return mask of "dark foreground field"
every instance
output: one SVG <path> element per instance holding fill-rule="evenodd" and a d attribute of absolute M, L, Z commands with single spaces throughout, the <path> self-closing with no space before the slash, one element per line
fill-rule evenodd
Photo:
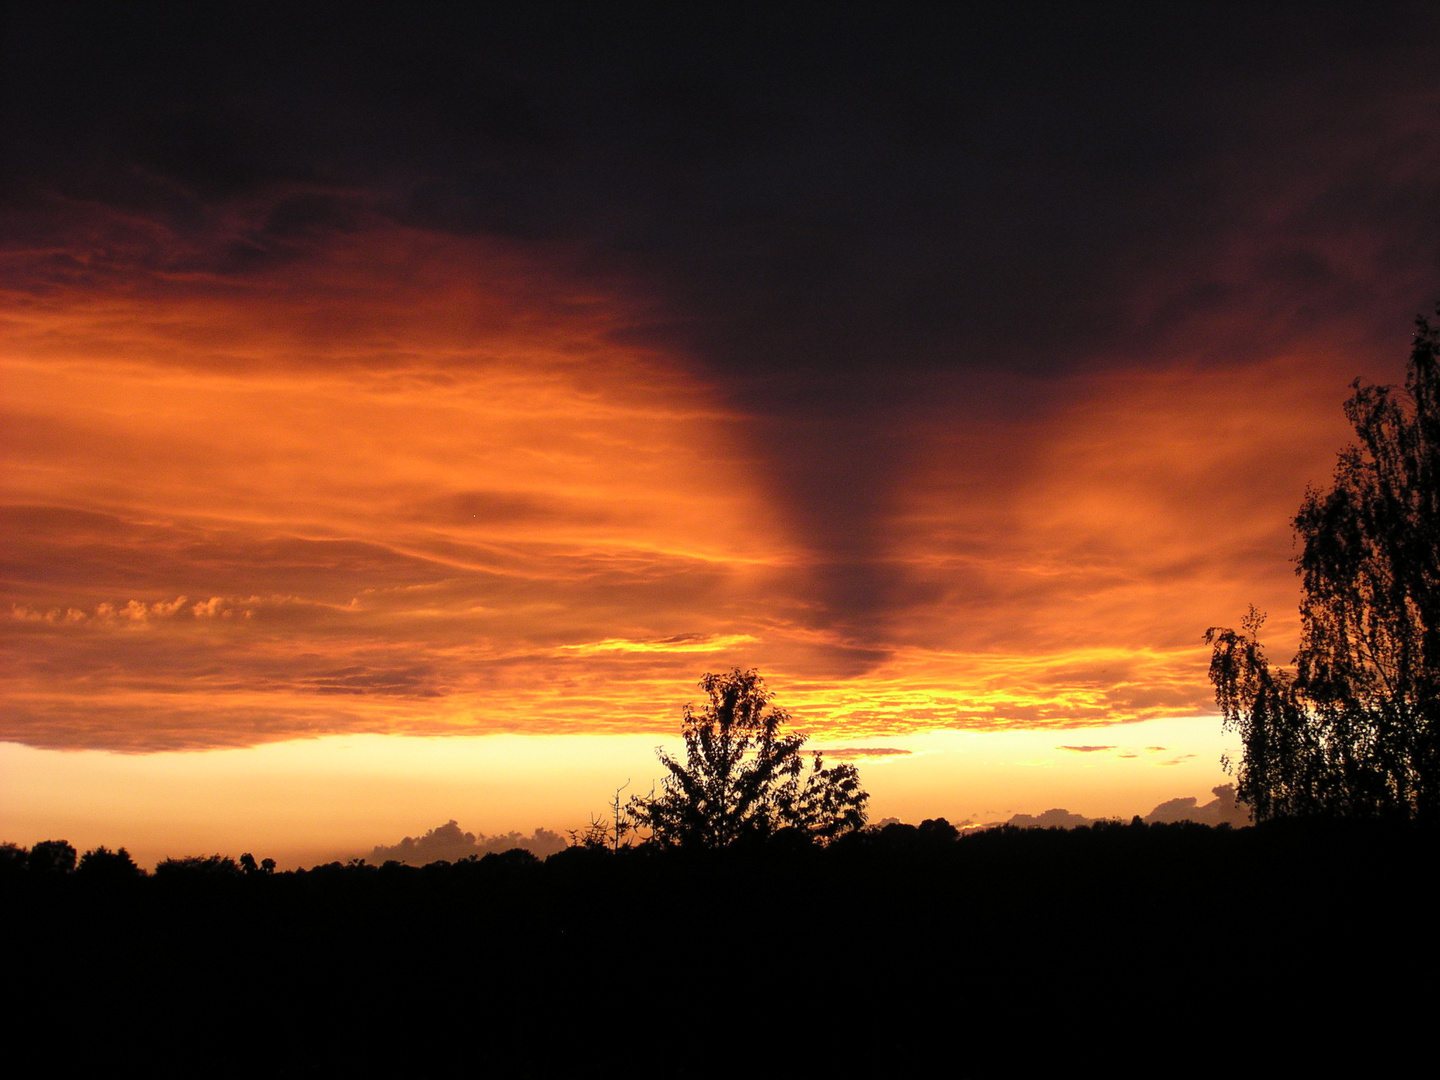
<path fill-rule="evenodd" d="M 932 823 L 865 834 L 824 849 L 784 841 L 718 853 L 569 850 L 541 864 L 523 852 L 428 868 L 332 866 L 272 875 L 178 874 L 126 880 L 14 873 L 1 882 L 14 1045 L 44 1046 L 47 1061 L 96 1075 L 138 1066 L 145 1075 L 564 1075 L 719 1076 L 1092 1074 L 1149 1076 L 1413 1069 L 1412 1052 L 1428 1052 L 1438 976 L 1435 835 L 1407 828 L 1278 825 L 1235 831 L 1188 825 L 1112 825 L 1071 831 L 997 830 L 961 838 Z"/>

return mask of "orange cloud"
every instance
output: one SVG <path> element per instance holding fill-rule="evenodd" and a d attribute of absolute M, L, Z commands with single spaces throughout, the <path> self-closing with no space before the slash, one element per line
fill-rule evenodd
<path fill-rule="evenodd" d="M 11 252 L 4 371 L 7 694 L 0 738 L 41 746 L 152 749 L 248 744 L 332 732 L 668 732 L 701 671 L 757 665 L 806 728 L 838 738 L 952 727 L 1086 726 L 1211 710 L 1200 631 L 1257 603 L 1281 613 L 1293 604 L 1286 523 L 1306 483 L 1322 480 L 1345 431 L 1337 404 L 1346 362 L 1313 351 L 1288 353 L 1239 369 L 1203 369 L 1180 359 L 1146 368 L 945 388 L 892 426 L 902 464 L 857 553 L 891 592 L 864 626 L 818 617 L 817 582 L 855 574 L 807 544 L 752 435 L 776 419 L 727 403 L 694 365 L 643 340 L 644 299 L 585 279 L 573 253 L 442 237 L 388 223 L 358 207 L 353 227 L 240 272 L 161 227 L 92 210 L 88 247 Z M 1030 392 L 1039 404 L 1017 412 L 1003 401 Z"/>

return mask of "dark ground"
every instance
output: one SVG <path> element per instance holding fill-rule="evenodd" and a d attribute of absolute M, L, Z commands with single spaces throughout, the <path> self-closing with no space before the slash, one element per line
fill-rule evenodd
<path fill-rule="evenodd" d="M 1067 831 L 997 830 L 957 839 L 947 825 L 898 826 L 822 849 L 784 841 L 718 853 L 570 850 L 541 864 L 523 852 L 422 869 L 333 865 L 290 874 L 175 873 L 125 880 L 12 872 L 0 884 L 0 908 L 10 929 L 6 981 L 20 994 L 11 1035 L 90 1075 L 138 1064 L 145 1075 L 608 1075 L 1025 1074 L 1061 1070 L 1112 1075 L 1200 1075 L 1218 1072 L 1412 1068 L 1436 1009 L 1435 835 L 1407 827 L 1278 825 L 1234 831 L 1189 825 L 1113 825 Z"/>

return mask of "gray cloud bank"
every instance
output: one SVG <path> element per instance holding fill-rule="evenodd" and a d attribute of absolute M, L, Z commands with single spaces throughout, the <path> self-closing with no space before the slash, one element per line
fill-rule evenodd
<path fill-rule="evenodd" d="M 417 837 L 406 837 L 392 846 L 376 845 L 368 858 L 373 864 L 382 864 L 391 860 L 413 866 L 422 866 L 439 861 L 455 862 L 520 847 L 543 859 L 569 846 L 561 835 L 540 827 L 529 837 L 517 832 L 489 836 L 462 831 L 454 819 Z M 1213 800 L 1203 805 L 1194 796 L 1165 801 L 1142 818 L 1148 824 L 1188 821 L 1213 826 L 1224 824 L 1239 828 L 1250 824 L 1248 808 L 1237 801 L 1233 783 L 1212 788 Z M 1006 824 L 1022 828 L 1073 828 L 1095 824 L 1098 820 L 1055 807 L 1038 815 L 1016 814 Z M 903 752 L 883 749 L 854 749 L 852 755 L 866 757 Z M 875 823 L 876 827 L 899 822 L 897 818 L 887 818 Z M 834 751 L 826 751 L 830 756 L 844 756 Z"/>
<path fill-rule="evenodd" d="M 1223 784 L 1212 789 L 1213 800 L 1203 805 L 1194 797 L 1171 799 L 1159 805 L 1141 819 L 1148 824 L 1188 821 L 1213 826 L 1227 824 L 1233 827 L 1242 827 L 1250 824 L 1250 813 L 1248 807 L 1237 800 L 1234 784 Z M 1072 828 L 1091 825 L 1100 819 L 1094 819 L 1059 808 L 1053 808 L 1038 815 L 1016 814 L 1006 824 L 1023 828 Z"/>
<path fill-rule="evenodd" d="M 500 853 L 517 848 L 526 850 L 542 859 L 565 848 L 568 844 L 559 834 L 539 827 L 528 837 L 516 831 L 490 836 L 462 831 L 454 819 L 443 825 L 432 829 L 419 837 L 406 837 L 393 846 L 376 845 L 368 858 L 376 865 L 394 861 L 413 866 L 422 866 L 441 861 L 454 863 L 468 858 Z"/>

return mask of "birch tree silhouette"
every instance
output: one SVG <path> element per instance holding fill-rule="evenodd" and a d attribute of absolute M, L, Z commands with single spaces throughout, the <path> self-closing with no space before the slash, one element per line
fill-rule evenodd
<path fill-rule="evenodd" d="M 1239 732 L 1244 749 L 1237 776 L 1238 793 L 1259 820 L 1282 815 L 1401 816 L 1434 822 L 1440 814 L 1440 373 L 1440 330 L 1419 317 L 1404 390 L 1356 383 L 1345 409 L 1359 440 L 1340 454 L 1331 491 L 1309 491 L 1293 524 L 1303 548 L 1296 562 L 1303 588 L 1301 646 L 1291 671 L 1272 668 L 1258 639 L 1263 617 L 1252 609 L 1240 632 L 1216 627 L 1205 634 L 1213 649 L 1210 673 L 1227 726 Z"/>

